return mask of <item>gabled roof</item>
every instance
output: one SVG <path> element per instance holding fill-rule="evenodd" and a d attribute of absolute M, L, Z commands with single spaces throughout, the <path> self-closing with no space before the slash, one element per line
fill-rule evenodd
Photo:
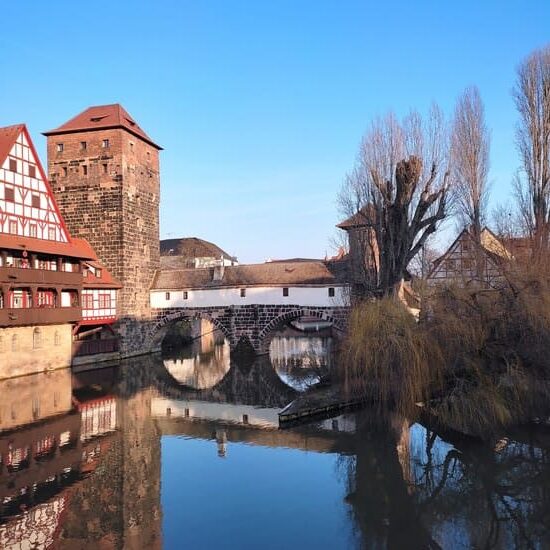
<path fill-rule="evenodd" d="M 83 288 L 96 288 L 119 289 L 123 286 L 118 280 L 114 278 L 104 265 L 99 262 L 98 260 L 87 262 L 95 270 L 100 269 L 100 275 L 98 278 L 92 271 L 88 271 L 86 277 L 83 278 Z"/>
<path fill-rule="evenodd" d="M 323 262 L 298 262 L 296 263 L 271 263 L 230 266 L 225 267 L 221 279 L 213 280 L 214 268 L 207 268 L 172 270 L 161 270 L 157 272 L 152 285 L 153 290 L 187 289 L 233 287 L 267 286 L 334 285 L 345 284 L 330 270 L 328 265 Z"/>
<path fill-rule="evenodd" d="M 0 128 L 0 166 L 2 165 L 7 155 L 8 155 L 16 141 L 19 135 L 26 125 L 22 124 L 14 125 Z"/>
<path fill-rule="evenodd" d="M 164 239 L 160 241 L 160 256 L 179 256 L 188 259 L 192 259 L 204 257 L 213 257 L 219 259 L 223 256 L 224 258 L 235 261 L 235 258 L 213 243 L 196 237 L 184 237 L 173 239 Z"/>
<path fill-rule="evenodd" d="M 370 203 L 364 206 L 350 217 L 336 225 L 336 227 L 344 230 L 348 230 L 353 228 L 362 227 L 374 224 L 376 217 L 376 212 L 374 206 Z"/>
<path fill-rule="evenodd" d="M 117 104 L 94 106 L 89 107 L 62 125 L 55 129 L 44 132 L 43 135 L 48 136 L 87 131 L 92 131 L 100 129 L 109 129 L 122 128 L 145 141 L 159 150 L 163 149 L 149 138 L 149 137 L 121 105 Z"/>

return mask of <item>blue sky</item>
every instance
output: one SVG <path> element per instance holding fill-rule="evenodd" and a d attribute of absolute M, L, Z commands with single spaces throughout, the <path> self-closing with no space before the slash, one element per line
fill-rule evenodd
<path fill-rule="evenodd" d="M 476 84 L 481 91 L 492 136 L 491 173 L 493 203 L 506 200 L 518 161 L 514 145 L 515 108 L 510 94 L 518 62 L 533 49 L 550 42 L 550 1 L 406 1 L 394 2 L 306 0 L 192 1 L 179 0 L 94 2 L 24 0 L 2 3 L 0 125 L 26 122 L 45 163 L 45 139 L 39 133 L 59 125 L 89 105 L 121 102 L 152 138 L 164 147 L 161 158 L 161 237 L 198 236 L 213 241 L 246 262 L 293 256 L 319 257 L 331 251 L 330 241 L 338 218 L 336 196 L 346 172 L 352 167 L 360 139 L 372 118 L 391 109 L 403 116 L 412 106 L 424 111 L 434 99 L 450 115 L 457 97 L 467 85 Z"/>

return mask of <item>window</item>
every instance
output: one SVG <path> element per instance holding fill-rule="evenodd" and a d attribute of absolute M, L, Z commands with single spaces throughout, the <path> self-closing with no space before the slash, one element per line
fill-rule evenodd
<path fill-rule="evenodd" d="M 466 258 L 462 260 L 462 264 L 464 269 L 471 269 L 472 267 L 472 263 L 471 259 L 466 259 Z"/>
<path fill-rule="evenodd" d="M 33 349 L 38 349 L 42 347 L 42 336 L 41 332 L 39 328 L 35 328 L 33 332 Z"/>
<path fill-rule="evenodd" d="M 38 307 L 54 307 L 54 292 L 51 290 L 39 290 L 37 294 L 37 303 Z"/>
<path fill-rule="evenodd" d="M 17 162 L 15 159 L 11 158 L 9 160 L 9 170 L 13 172 L 17 172 Z"/>
<path fill-rule="evenodd" d="M 85 309 L 93 309 L 93 294 L 89 292 L 83 292 L 82 295 L 82 308 Z"/>
<path fill-rule="evenodd" d="M 330 297 L 334 297 L 335 295 L 335 288 L 333 287 L 329 287 L 328 290 L 328 296 Z"/>
<path fill-rule="evenodd" d="M 61 342 L 61 339 L 58 331 L 55 331 L 54 336 L 54 346 L 60 346 Z M 55 399 L 55 393 L 54 395 L 54 401 Z"/>
<path fill-rule="evenodd" d="M 186 300 L 188 299 L 188 291 L 183 291 L 183 299 Z"/>
<path fill-rule="evenodd" d="M 37 238 L 37 224 L 35 223 L 30 223 L 29 228 L 29 233 L 30 237 Z"/>
<path fill-rule="evenodd" d="M 17 352 L 19 348 L 18 339 L 16 334 L 15 333 L 12 337 L 11 344 L 11 348 L 12 352 Z"/>
<path fill-rule="evenodd" d="M 36 177 L 36 167 L 33 165 L 28 165 L 28 173 L 29 177 L 34 178 Z"/>
<path fill-rule="evenodd" d="M 15 196 L 14 189 L 15 188 L 6 186 L 5 188 L 4 195 L 5 200 L 9 202 L 14 202 L 15 200 Z"/>
<path fill-rule="evenodd" d="M 110 294 L 99 294 L 99 308 L 102 309 L 110 309 L 111 307 L 111 298 Z"/>
<path fill-rule="evenodd" d="M 95 273 L 95 277 L 97 278 L 101 278 L 102 274 L 102 270 L 100 268 L 96 268 Z"/>
<path fill-rule="evenodd" d="M 82 141 L 81 143 L 80 141 L 80 147 L 82 151 L 83 151 L 87 150 L 87 143 L 86 141 Z"/>
<path fill-rule="evenodd" d="M 246 290 L 245 288 L 241 288 L 240 291 L 240 297 L 242 298 L 246 297 Z"/>
<path fill-rule="evenodd" d="M 14 220 L 10 220 L 9 225 L 9 233 L 13 234 L 17 234 L 18 230 L 17 232 L 18 226 L 17 221 Z"/>
<path fill-rule="evenodd" d="M 85 177 L 88 173 L 88 167 L 85 165 L 82 166 L 83 174 Z"/>
<path fill-rule="evenodd" d="M 103 169 L 103 174 L 107 174 L 108 172 L 108 164 L 104 164 L 102 165 Z"/>
<path fill-rule="evenodd" d="M 48 239 L 51 240 L 56 240 L 56 231 L 54 227 L 49 227 L 48 230 Z"/>
<path fill-rule="evenodd" d="M 62 169 L 63 173 L 63 176 L 66 177 L 67 177 L 68 173 L 68 168 L 64 166 Z"/>
<path fill-rule="evenodd" d="M 102 141 L 102 147 L 104 148 L 108 148 L 110 146 L 109 139 L 105 139 L 103 140 Z"/>
<path fill-rule="evenodd" d="M 166 301 L 170 300 L 170 292 L 166 292 L 165 295 L 165 299 Z"/>
<path fill-rule="evenodd" d="M 289 295 L 289 288 L 285 287 L 283 289 L 283 297 L 288 297 Z"/>
<path fill-rule="evenodd" d="M 451 259 L 448 259 L 446 262 L 446 266 L 447 270 L 451 270 L 449 271 L 455 270 L 455 260 Z"/>
<path fill-rule="evenodd" d="M 64 148 L 64 144 L 62 143 L 58 143 L 56 149 L 57 147 L 57 152 L 59 153 L 63 152 Z"/>
<path fill-rule="evenodd" d="M 31 199 L 31 204 L 33 208 L 40 208 L 40 195 L 35 193 L 33 193 Z"/>

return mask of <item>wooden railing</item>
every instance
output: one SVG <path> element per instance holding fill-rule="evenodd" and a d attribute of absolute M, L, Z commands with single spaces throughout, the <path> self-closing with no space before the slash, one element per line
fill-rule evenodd
<path fill-rule="evenodd" d="M 88 340 L 75 341 L 72 348 L 73 352 L 73 357 L 107 353 L 111 353 L 119 351 L 119 339 L 115 338 L 110 339 Z"/>

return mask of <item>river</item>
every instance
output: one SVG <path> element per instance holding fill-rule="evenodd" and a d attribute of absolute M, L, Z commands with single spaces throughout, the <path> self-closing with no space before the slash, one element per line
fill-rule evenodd
<path fill-rule="evenodd" d="M 0 549 L 93 548 L 170 549 L 435 548 L 550 548 L 550 429 L 542 427 L 518 429 L 489 444 L 436 433 L 414 420 L 396 417 L 382 419 L 374 412 L 365 410 L 285 430 L 278 429 L 278 411 L 331 369 L 334 361 L 331 337 L 322 334 L 306 335 L 287 329 L 272 339 L 270 356 L 237 360 L 229 355 L 228 344 L 215 333 L 168 357 L 139 357 L 114 366 L 77 373 L 65 370 L 0 381 Z"/>

